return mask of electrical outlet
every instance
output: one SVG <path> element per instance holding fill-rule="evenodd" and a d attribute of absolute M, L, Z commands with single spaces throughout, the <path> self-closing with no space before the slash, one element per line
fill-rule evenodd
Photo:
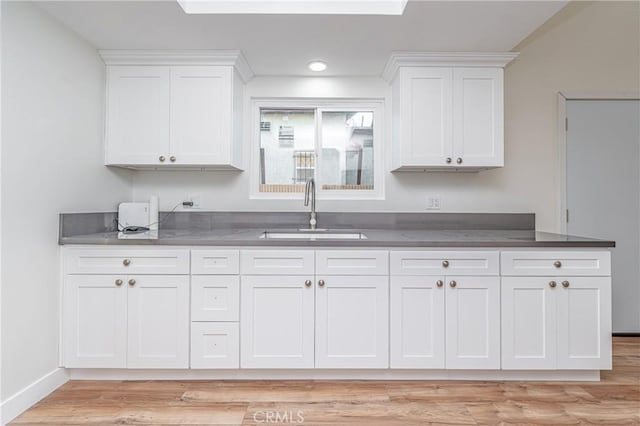
<path fill-rule="evenodd" d="M 194 205 L 189 208 L 192 209 L 200 209 L 201 207 L 202 199 L 202 195 L 200 194 L 190 194 L 188 198 L 193 204 Z"/>
<path fill-rule="evenodd" d="M 441 208 L 441 196 L 439 195 L 428 195 L 426 201 L 426 209 L 429 210 L 440 210 Z"/>

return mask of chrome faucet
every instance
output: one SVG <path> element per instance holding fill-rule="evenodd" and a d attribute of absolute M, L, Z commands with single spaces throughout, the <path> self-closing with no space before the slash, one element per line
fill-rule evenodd
<path fill-rule="evenodd" d="M 316 191 L 315 181 L 312 177 L 306 182 L 305 191 L 304 205 L 309 207 L 309 201 L 311 197 L 311 206 L 310 219 L 309 224 L 311 229 L 315 230 L 317 222 L 316 217 L 316 208 L 315 204 L 316 200 Z"/>

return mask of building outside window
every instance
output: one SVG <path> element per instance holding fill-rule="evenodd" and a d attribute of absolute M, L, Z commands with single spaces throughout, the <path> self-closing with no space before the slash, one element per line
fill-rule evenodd
<path fill-rule="evenodd" d="M 319 198 L 363 199 L 364 198 L 383 198 L 381 157 L 382 141 L 380 127 L 381 102 L 359 104 L 345 103 L 317 106 L 274 106 L 272 101 L 267 105 L 255 104 L 257 136 L 258 163 L 254 164 L 258 178 L 257 190 L 252 191 L 253 198 L 294 198 L 296 194 L 302 194 L 306 181 L 311 178 L 315 179 Z"/>

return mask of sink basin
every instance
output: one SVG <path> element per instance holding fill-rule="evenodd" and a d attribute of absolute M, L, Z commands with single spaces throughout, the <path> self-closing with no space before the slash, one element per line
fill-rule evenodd
<path fill-rule="evenodd" d="M 266 231 L 261 234 L 259 238 L 262 239 L 292 239 L 315 240 L 323 239 L 332 240 L 360 240 L 367 239 L 366 235 L 360 232 L 346 231 L 309 230 L 302 230 L 300 231 Z"/>

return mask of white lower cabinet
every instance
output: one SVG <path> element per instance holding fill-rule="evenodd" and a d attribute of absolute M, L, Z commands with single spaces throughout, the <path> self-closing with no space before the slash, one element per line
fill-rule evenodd
<path fill-rule="evenodd" d="M 64 366 L 70 368 L 125 368 L 127 361 L 127 295 L 128 291 L 125 276 L 110 275 L 72 275 L 66 277 L 64 292 L 63 323 L 63 342 Z"/>
<path fill-rule="evenodd" d="M 390 369 L 487 370 L 599 370 L 611 368 L 611 283 L 608 251 L 514 251 L 478 250 L 453 251 L 409 250 L 308 250 L 279 249 L 243 250 L 148 248 L 72 248 L 63 250 L 64 286 L 63 293 L 62 365 L 67 368 L 194 369 Z"/>
<path fill-rule="evenodd" d="M 313 276 L 285 276 L 269 275 L 259 276 L 243 275 L 241 279 L 241 312 L 240 316 L 241 340 L 241 368 L 314 368 L 314 295 Z"/>
<path fill-rule="evenodd" d="M 557 300 L 558 284 L 553 278 L 539 277 L 504 277 L 502 283 L 502 369 L 556 369 L 557 311 Z"/>
<path fill-rule="evenodd" d="M 127 368 L 189 368 L 189 276 L 174 276 L 158 275 L 156 276 L 142 276 L 130 277 L 128 283 L 129 288 L 128 303 L 128 345 Z"/>
<path fill-rule="evenodd" d="M 503 306 L 502 331 L 503 369 L 518 369 L 522 370 L 543 369 L 567 370 L 572 369 L 611 369 L 611 277 L 580 277 L 506 277 L 502 278 Z"/>
<path fill-rule="evenodd" d="M 315 368 L 388 368 L 388 326 L 389 322 L 388 307 L 388 276 L 320 276 L 318 280 L 318 286 L 316 290 L 316 316 L 315 321 L 316 348 Z"/>
<path fill-rule="evenodd" d="M 441 369 L 445 368 L 445 298 L 444 277 L 422 276 L 393 276 L 390 282 L 390 368 L 420 368 Z"/>
<path fill-rule="evenodd" d="M 498 277 L 445 276 L 393 276 L 391 280 L 391 368 L 458 369 L 500 369 L 500 281 Z"/>
<path fill-rule="evenodd" d="M 446 326 L 446 369 L 500 369 L 500 277 L 490 277 L 446 276 L 446 287 L 447 285 L 445 322 Z"/>
<path fill-rule="evenodd" d="M 189 277 L 177 275 L 151 275 L 129 276 L 99 275 L 68 275 L 65 284 L 64 335 L 63 351 L 65 368 L 189 368 Z"/>

